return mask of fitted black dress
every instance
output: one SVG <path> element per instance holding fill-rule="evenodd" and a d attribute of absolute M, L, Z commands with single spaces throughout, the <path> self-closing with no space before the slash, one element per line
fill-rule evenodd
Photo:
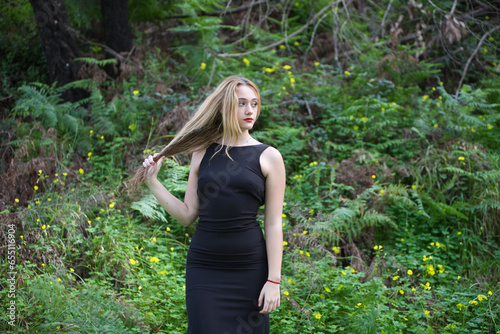
<path fill-rule="evenodd" d="M 269 334 L 269 315 L 259 314 L 258 298 L 262 288 L 266 282 L 268 273 L 268 265 L 265 241 L 260 226 L 256 220 L 257 211 L 265 199 L 265 178 L 262 173 L 259 160 L 261 153 L 269 146 L 264 144 L 229 148 L 229 158 L 225 153 L 225 146 L 214 156 L 219 144 L 214 143 L 208 147 L 199 167 L 198 186 L 198 194 L 200 205 L 198 226 L 193 236 L 187 257 L 186 282 L 186 302 L 188 318 L 188 334 Z"/>

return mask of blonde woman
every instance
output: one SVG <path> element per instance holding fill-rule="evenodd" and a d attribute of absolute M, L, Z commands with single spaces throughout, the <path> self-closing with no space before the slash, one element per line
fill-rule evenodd
<path fill-rule="evenodd" d="M 144 160 L 143 165 L 132 181 L 133 187 L 144 181 L 166 211 L 184 226 L 189 226 L 199 217 L 198 225 L 191 242 L 187 257 L 186 276 L 186 303 L 188 318 L 188 334 L 232 334 L 249 333 L 260 334 L 269 333 L 269 314 L 280 305 L 280 286 L 282 255 L 282 211 L 285 186 L 285 170 L 282 157 L 278 150 L 255 140 L 249 133 L 260 114 L 260 97 L 257 85 L 245 78 L 232 76 L 225 79 L 202 104 L 193 117 L 161 152 Z M 193 152 L 186 193 L 183 201 L 176 198 L 156 179 L 164 158 L 181 152 Z M 258 208 L 265 203 L 264 220 L 265 239 L 256 218 Z"/>

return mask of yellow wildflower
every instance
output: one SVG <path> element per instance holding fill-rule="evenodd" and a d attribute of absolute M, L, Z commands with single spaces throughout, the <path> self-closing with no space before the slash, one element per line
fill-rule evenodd
<path fill-rule="evenodd" d="M 481 294 L 479 295 L 478 296 L 479 301 L 488 300 L 488 298 L 484 295 Z"/>
<path fill-rule="evenodd" d="M 38 190 L 38 186 L 35 185 L 34 188 L 34 190 Z"/>
<path fill-rule="evenodd" d="M 289 292 L 288 291 L 284 291 L 283 294 L 287 296 L 289 295 Z"/>
<path fill-rule="evenodd" d="M 408 275 L 411 275 L 409 276 L 413 275 L 413 271 L 411 269 L 407 271 Z"/>
<path fill-rule="evenodd" d="M 80 167 L 79 172 L 80 174 L 84 174 L 84 170 L 81 168 Z"/>
<path fill-rule="evenodd" d="M 428 95 L 424 95 L 422 99 L 422 102 L 424 102 L 430 97 Z"/>
<path fill-rule="evenodd" d="M 287 70 L 291 69 L 291 66 L 289 65 L 285 65 L 284 64 L 283 69 Z"/>
<path fill-rule="evenodd" d="M 359 126 L 355 125 L 353 128 L 355 131 L 359 129 Z"/>
<path fill-rule="evenodd" d="M 431 264 L 432 265 L 428 265 L 426 270 L 427 274 L 431 275 L 431 276 L 435 275 L 435 270 L 433 265 Z"/>
<path fill-rule="evenodd" d="M 348 71 L 345 71 L 344 74 L 348 76 L 352 74 Z"/>
<path fill-rule="evenodd" d="M 287 246 L 288 245 L 287 241 L 283 241 L 283 246 Z"/>
<path fill-rule="evenodd" d="M 427 310 L 424 311 L 425 315 L 425 316 L 429 316 L 430 312 Z"/>
<path fill-rule="evenodd" d="M 171 230 L 170 229 L 169 227 L 166 227 L 166 230 L 167 232 Z"/>
<path fill-rule="evenodd" d="M 246 58 L 243 58 L 243 62 L 247 65 L 245 66 L 249 66 L 250 65 L 250 61 Z"/>
<path fill-rule="evenodd" d="M 321 318 L 321 314 L 312 314 L 316 317 L 315 318 L 319 320 Z"/>
<path fill-rule="evenodd" d="M 492 296 L 490 295 L 493 295 L 492 291 L 490 291 L 489 290 L 488 295 Z"/>
<path fill-rule="evenodd" d="M 315 66 L 319 66 L 321 64 L 319 62 L 315 61 L 314 64 Z"/>
<path fill-rule="evenodd" d="M 282 214 L 282 218 L 286 218 L 287 217 L 286 214 Z"/>
<path fill-rule="evenodd" d="M 394 278 L 393 276 L 393 281 L 394 281 L 398 280 L 400 276 L 395 276 Z"/>
<path fill-rule="evenodd" d="M 458 309 L 459 307 L 460 312 L 463 308 L 467 307 L 463 304 L 460 303 L 456 305 L 457 307 Z"/>
<path fill-rule="evenodd" d="M 372 175 L 372 178 L 375 179 L 376 177 L 376 175 Z"/>
<path fill-rule="evenodd" d="M 15 202 L 18 203 L 19 203 L 19 199 L 17 198 L 15 198 Z"/>
<path fill-rule="evenodd" d="M 113 208 L 115 206 L 115 202 L 111 202 L 109 205 L 109 208 Z"/>
<path fill-rule="evenodd" d="M 368 118 L 366 117 L 362 117 L 361 120 L 362 122 L 366 123 L 368 120 Z"/>
<path fill-rule="evenodd" d="M 138 263 L 138 261 L 136 261 L 133 259 L 129 259 L 131 265 L 134 265 Z"/>
<path fill-rule="evenodd" d="M 309 257 L 310 257 L 310 253 L 308 252 L 306 252 L 306 256 Z"/>
<path fill-rule="evenodd" d="M 203 70 L 206 68 L 206 63 L 202 62 L 200 66 L 200 69 Z"/>
<path fill-rule="evenodd" d="M 380 245 L 376 245 L 378 246 L 374 246 L 374 249 L 376 250 L 380 250 L 384 247 Z"/>
<path fill-rule="evenodd" d="M 69 271 L 74 272 L 74 269 L 72 268 L 69 269 L 71 270 Z"/>
<path fill-rule="evenodd" d="M 404 293 L 404 290 L 399 290 L 399 293 L 402 295 L 404 295 L 405 291 Z"/>
<path fill-rule="evenodd" d="M 133 93 L 134 95 L 138 95 L 139 94 L 139 90 L 134 90 Z"/>
<path fill-rule="evenodd" d="M 337 254 L 341 253 L 340 252 L 340 247 L 335 247 L 337 246 L 333 247 L 332 246 L 332 250 Z"/>
<path fill-rule="evenodd" d="M 46 229 L 46 225 L 42 225 L 42 229 Z"/>
<path fill-rule="evenodd" d="M 305 236 L 308 232 L 309 231 L 303 231 L 303 233 Z"/>
<path fill-rule="evenodd" d="M 285 49 L 285 46 L 283 45 L 278 46 L 281 48 L 279 49 Z"/>
<path fill-rule="evenodd" d="M 327 292 L 331 292 L 330 288 L 326 287 L 325 288 L 326 293 Z"/>
<path fill-rule="evenodd" d="M 155 263 L 159 262 L 159 259 L 156 257 L 151 257 L 150 260 L 150 262 Z"/>

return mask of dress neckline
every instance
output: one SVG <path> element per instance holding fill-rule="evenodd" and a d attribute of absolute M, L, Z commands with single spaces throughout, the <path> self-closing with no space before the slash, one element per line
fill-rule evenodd
<path fill-rule="evenodd" d="M 252 147 L 264 145 L 267 145 L 265 144 L 262 143 L 258 144 L 251 145 L 237 146 L 231 146 L 231 148 L 237 148 Z M 226 145 L 217 143 L 218 142 L 213 143 L 212 145 L 214 144 L 219 145 L 224 147 L 228 146 Z"/>

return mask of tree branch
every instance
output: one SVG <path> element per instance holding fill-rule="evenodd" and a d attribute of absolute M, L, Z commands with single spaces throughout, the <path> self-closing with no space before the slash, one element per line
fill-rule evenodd
<path fill-rule="evenodd" d="M 485 33 L 479 41 L 474 51 L 470 57 L 469 58 L 466 64 L 462 74 L 461 79 L 457 88 L 455 95 L 455 99 L 458 99 L 458 96 L 466 74 L 469 66 L 473 58 L 476 56 L 479 49 L 486 38 L 487 37 L 493 32 L 498 29 L 500 29 L 500 26 L 496 26 Z"/>
<path fill-rule="evenodd" d="M 303 31 L 320 17 L 329 9 L 332 7 L 329 4 L 320 11 L 303 26 L 299 29 L 293 33 L 287 36 L 283 39 L 269 45 L 253 50 L 241 53 L 229 54 L 225 53 L 215 55 L 218 57 L 224 58 L 227 57 L 239 57 L 244 56 L 269 49 L 270 49 L 288 41 L 291 38 L 299 34 Z"/>

